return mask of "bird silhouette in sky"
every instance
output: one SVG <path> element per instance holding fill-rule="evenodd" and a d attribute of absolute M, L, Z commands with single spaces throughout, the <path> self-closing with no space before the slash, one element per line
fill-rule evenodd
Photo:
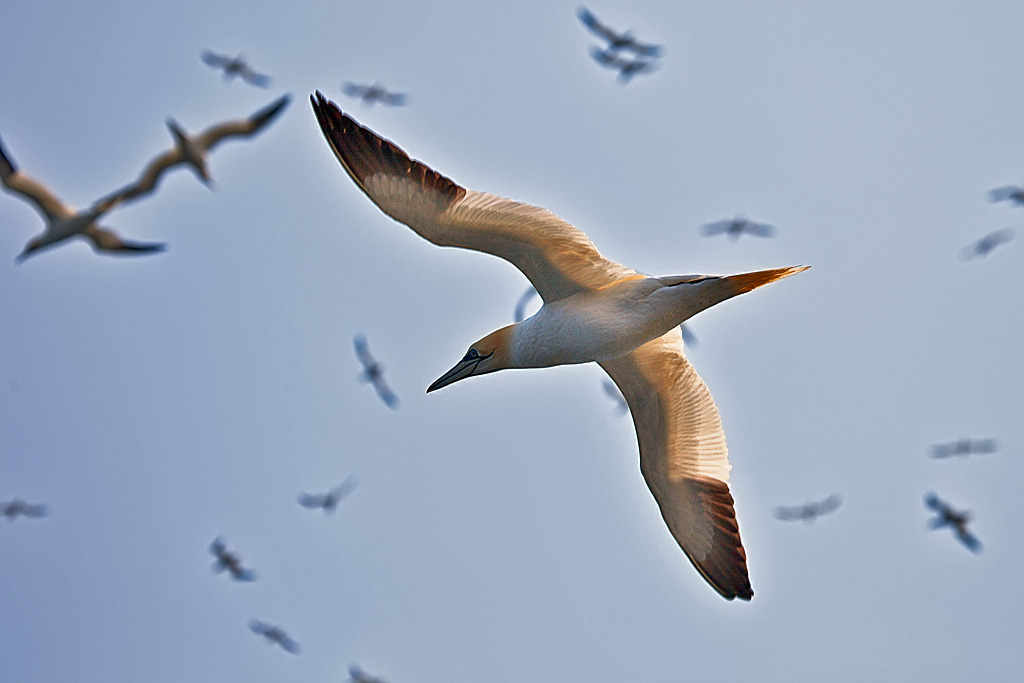
<path fill-rule="evenodd" d="M 989 191 L 989 198 L 990 202 L 1008 201 L 1018 206 L 1024 205 L 1024 188 L 1017 186 L 1002 186 L 1004 187 L 995 188 Z"/>
<path fill-rule="evenodd" d="M 805 522 L 813 522 L 820 516 L 831 513 L 840 507 L 842 500 L 838 494 L 833 494 L 823 500 L 794 506 L 780 506 L 775 509 L 775 517 L 780 520 L 785 521 L 801 520 Z"/>
<path fill-rule="evenodd" d="M 751 221 L 741 216 L 736 217 L 704 224 L 702 228 L 705 236 L 715 236 L 723 233 L 734 240 L 738 239 L 742 234 L 746 234 L 766 238 L 774 237 L 774 227 L 770 225 Z"/>
<path fill-rule="evenodd" d="M 387 683 L 384 679 L 379 677 L 370 675 L 363 671 L 359 666 L 353 664 L 349 666 L 350 683 Z"/>
<path fill-rule="evenodd" d="M 235 57 L 217 54 L 210 50 L 205 50 L 201 55 L 201 60 L 210 67 L 223 70 L 223 80 L 228 81 L 233 80 L 236 75 L 254 86 L 265 88 L 269 86 L 270 80 L 269 76 L 255 72 L 249 65 L 242 55 Z"/>
<path fill-rule="evenodd" d="M 608 42 L 608 50 L 612 52 L 623 50 L 632 52 L 640 57 L 659 57 L 662 49 L 659 45 L 638 43 L 630 31 L 617 32 L 599 21 L 594 14 L 582 6 L 577 12 L 577 16 L 582 24 L 596 36 Z"/>
<path fill-rule="evenodd" d="M 629 410 L 629 408 L 625 398 L 612 380 L 606 378 L 603 380 L 602 385 L 605 392 L 615 403 L 620 414 L 626 414 Z"/>
<path fill-rule="evenodd" d="M 357 482 L 354 477 L 349 477 L 338 486 L 327 492 L 322 494 L 318 494 L 300 493 L 298 500 L 299 504 L 304 507 L 310 509 L 322 509 L 325 514 L 333 514 L 339 502 L 349 495 L 357 487 Z"/>
<path fill-rule="evenodd" d="M 280 627 L 253 618 L 249 623 L 249 627 L 252 632 L 265 638 L 268 644 L 274 644 L 278 645 L 287 652 L 293 654 L 298 654 L 300 650 L 299 644 L 292 638 Z"/>
<path fill-rule="evenodd" d="M 255 572 L 242 566 L 241 561 L 237 554 L 228 550 L 223 540 L 219 536 L 211 544 L 209 548 L 211 553 L 216 557 L 215 561 L 212 567 L 213 571 L 220 573 L 226 570 L 235 581 L 244 582 L 250 582 L 256 579 Z"/>
<path fill-rule="evenodd" d="M 998 448 L 998 444 L 996 440 L 991 438 L 983 439 L 973 439 L 964 438 L 951 442 L 932 446 L 932 457 L 938 459 L 946 458 L 954 456 L 959 456 L 963 457 L 974 454 L 990 454 L 996 452 Z"/>
<path fill-rule="evenodd" d="M 927 493 L 924 499 L 925 505 L 938 514 L 928 521 L 929 528 L 933 530 L 945 527 L 950 527 L 954 535 L 967 549 L 978 554 L 981 550 L 981 544 L 978 539 L 969 532 L 967 528 L 968 523 L 972 520 L 973 516 L 970 511 L 957 511 L 948 504 L 940 499 L 933 493 Z"/>
<path fill-rule="evenodd" d="M 403 106 L 406 102 L 407 96 L 403 93 L 399 93 L 388 91 L 382 84 L 378 83 L 371 85 L 362 85 L 349 82 L 345 82 L 342 86 L 343 93 L 351 97 L 361 99 L 365 105 L 372 105 L 375 103 L 379 103 L 390 106 Z"/>
<path fill-rule="evenodd" d="M 245 138 L 253 136 L 260 132 L 280 114 L 290 101 L 290 95 L 284 95 L 245 119 L 227 121 L 211 126 L 198 135 L 189 135 L 174 119 L 168 119 L 167 125 L 174 139 L 174 147 L 155 157 L 145 168 L 137 180 L 115 192 L 110 198 L 120 201 L 130 201 L 151 193 L 155 190 L 164 173 L 177 166 L 188 166 L 204 185 L 210 188 L 212 180 L 207 165 L 207 154 L 222 142 L 232 138 Z"/>
<path fill-rule="evenodd" d="M 118 255 L 138 255 L 162 251 L 166 246 L 161 243 L 142 243 L 125 241 L 111 230 L 96 225 L 99 219 L 123 201 L 122 197 L 110 197 L 97 201 L 88 209 L 77 211 L 63 203 L 46 187 L 17 169 L 0 142 L 0 181 L 7 190 L 34 205 L 46 222 L 44 233 L 30 240 L 16 260 L 20 263 L 37 251 L 52 246 L 76 236 L 88 239 L 97 252 Z"/>
<path fill-rule="evenodd" d="M 363 366 L 363 371 L 359 374 L 362 381 L 372 384 L 381 400 L 389 407 L 393 409 L 397 408 L 399 398 L 394 394 L 386 383 L 383 376 L 384 370 L 383 366 L 373 358 L 370 352 L 366 338 L 362 335 L 355 335 L 354 340 L 354 345 L 357 357 Z"/>
<path fill-rule="evenodd" d="M 48 513 L 46 506 L 42 504 L 31 504 L 19 498 L 6 502 L 0 504 L 0 516 L 6 518 L 9 522 L 14 520 L 19 516 L 31 519 L 45 517 Z"/>
<path fill-rule="evenodd" d="M 960 259 L 966 261 L 976 258 L 982 258 L 998 247 L 1011 241 L 1014 237 L 1014 231 L 1009 226 L 989 233 L 972 243 L 964 247 L 960 251 Z"/>

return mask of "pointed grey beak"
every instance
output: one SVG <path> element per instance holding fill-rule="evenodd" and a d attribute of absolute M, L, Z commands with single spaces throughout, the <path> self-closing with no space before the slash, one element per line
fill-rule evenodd
<path fill-rule="evenodd" d="M 455 382 L 470 376 L 474 373 L 478 365 L 484 358 L 482 357 L 474 357 L 476 358 L 462 360 L 428 387 L 426 391 L 428 393 L 449 385 Z"/>

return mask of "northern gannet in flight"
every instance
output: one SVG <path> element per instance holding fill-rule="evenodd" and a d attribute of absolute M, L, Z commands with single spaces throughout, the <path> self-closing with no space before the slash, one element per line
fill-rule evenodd
<path fill-rule="evenodd" d="M 741 216 L 705 224 L 703 230 L 705 236 L 713 236 L 724 233 L 734 240 L 739 238 L 744 233 L 760 237 L 771 238 L 774 234 L 774 227 L 770 225 L 751 221 Z"/>
<path fill-rule="evenodd" d="M 21 499 L 17 498 L 8 502 L 0 503 L 0 515 L 10 521 L 12 521 L 20 516 L 27 518 L 39 518 L 47 516 L 47 509 L 45 505 L 41 504 L 31 504 Z"/>
<path fill-rule="evenodd" d="M 231 57 L 215 53 L 210 50 L 205 50 L 201 55 L 201 59 L 204 63 L 213 68 L 223 70 L 223 77 L 225 81 L 232 80 L 236 75 L 254 86 L 265 88 L 269 86 L 270 78 L 266 75 L 255 72 L 249 65 L 242 55 Z"/>
<path fill-rule="evenodd" d="M 150 162 L 136 181 L 112 194 L 109 198 L 121 201 L 130 201 L 153 192 L 163 174 L 177 165 L 188 165 L 200 181 L 210 187 L 211 177 L 207 168 L 207 154 L 221 142 L 232 137 L 244 138 L 255 135 L 277 117 L 290 101 L 290 95 L 284 95 L 245 119 L 228 121 L 211 126 L 198 135 L 190 136 L 174 119 L 168 119 L 166 123 L 174 139 L 174 147 L 162 153 Z"/>
<path fill-rule="evenodd" d="M 325 514 L 333 514 L 339 502 L 349 495 L 357 487 L 357 480 L 353 477 L 349 477 L 338 486 L 324 494 L 317 494 L 301 493 L 298 498 L 299 505 L 309 509 L 322 509 Z"/>
<path fill-rule="evenodd" d="M 215 561 L 212 567 L 213 571 L 219 573 L 227 570 L 231 576 L 235 581 L 246 582 L 250 582 L 256 580 L 256 575 L 253 570 L 244 568 L 238 555 L 228 550 L 223 540 L 219 536 L 211 544 L 209 548 L 211 553 L 215 556 Z"/>
<path fill-rule="evenodd" d="M 780 520 L 785 521 L 801 520 L 807 522 L 812 522 L 818 517 L 832 512 L 840 507 L 842 500 L 838 494 L 833 494 L 824 500 L 795 506 L 780 506 L 776 508 L 775 517 Z"/>
<path fill-rule="evenodd" d="M 947 458 L 953 456 L 967 456 L 973 454 L 990 454 L 998 451 L 998 445 L 996 440 L 991 438 L 981 439 L 976 439 L 963 438 L 953 442 L 934 445 L 932 449 L 933 457 L 937 459 Z"/>
<path fill-rule="evenodd" d="M 51 246 L 75 236 L 81 236 L 90 240 L 94 249 L 101 252 L 124 255 L 135 255 L 162 251 L 166 246 L 161 243 L 138 243 L 123 240 L 111 230 L 98 226 L 95 221 L 123 201 L 119 196 L 113 196 L 100 200 L 86 210 L 76 211 L 62 202 L 47 188 L 15 167 L 0 143 L 0 181 L 8 190 L 34 204 L 46 221 L 45 233 L 30 240 L 16 260 L 20 262 L 39 249 Z"/>
<path fill-rule="evenodd" d="M 661 47 L 653 44 L 642 44 L 636 41 L 629 30 L 620 33 L 601 23 L 592 12 L 582 6 L 577 12 L 577 16 L 581 23 L 595 35 L 607 41 L 609 51 L 629 50 L 642 57 L 658 57 L 661 53 Z"/>
<path fill-rule="evenodd" d="M 927 493 L 924 500 L 926 506 L 937 513 L 937 516 L 929 520 L 929 527 L 933 530 L 948 526 L 960 542 L 972 552 L 977 553 L 981 552 L 981 542 L 967 530 L 967 524 L 972 520 L 973 516 L 969 511 L 956 511 L 947 503 L 938 498 L 935 493 Z"/>
<path fill-rule="evenodd" d="M 383 376 L 384 368 L 370 353 L 367 340 L 363 335 L 355 335 L 354 340 L 354 346 L 358 359 L 364 368 L 359 376 L 362 381 L 372 384 L 382 402 L 392 409 L 396 409 L 399 402 L 398 398 L 386 383 Z"/>
<path fill-rule="evenodd" d="M 253 618 L 249 623 L 250 630 L 258 635 L 262 636 L 267 640 L 268 644 L 276 644 L 286 651 L 292 654 L 298 654 L 300 650 L 299 644 L 286 633 L 282 628 Z"/>
<path fill-rule="evenodd" d="M 403 106 L 406 102 L 406 95 L 403 93 L 389 92 L 380 82 L 369 86 L 345 82 L 342 86 L 344 93 L 350 97 L 362 99 L 365 105 L 370 105 L 379 102 L 385 105 L 394 106 Z"/>
<path fill-rule="evenodd" d="M 436 245 L 460 247 L 489 253 L 508 260 L 527 276 L 544 301 L 538 313 L 522 322 L 499 329 L 471 345 L 461 361 L 428 388 L 428 393 L 466 378 L 508 368 L 534 368 L 597 361 L 624 394 L 634 420 L 639 443 L 641 471 L 675 540 L 702 576 L 726 599 L 750 599 L 752 592 L 728 483 L 730 467 L 723 428 L 711 394 L 685 357 L 679 325 L 693 315 L 724 300 L 801 271 L 807 267 L 789 267 L 730 276 L 691 275 L 653 278 L 604 258 L 583 232 L 542 208 L 467 189 L 407 156 L 401 149 L 361 126 L 318 92 L 310 98 L 322 132 L 346 172 L 380 209 Z"/>

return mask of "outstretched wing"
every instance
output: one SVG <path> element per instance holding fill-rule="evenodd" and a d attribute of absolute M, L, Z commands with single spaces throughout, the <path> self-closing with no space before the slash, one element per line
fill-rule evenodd
<path fill-rule="evenodd" d="M 75 211 L 63 203 L 47 188 L 37 181 L 17 170 L 0 141 L 0 182 L 12 192 L 21 196 L 36 206 L 46 219 L 69 218 L 75 215 Z"/>
<path fill-rule="evenodd" d="M 321 128 L 334 153 L 350 177 L 384 213 L 409 226 L 421 236 L 437 245 L 459 247 L 490 253 L 509 261 L 525 274 L 547 303 L 579 292 L 594 289 L 634 275 L 634 271 L 606 259 L 600 254 L 585 234 L 545 209 L 464 188 L 419 162 L 412 160 L 398 147 L 357 123 L 317 91 L 311 100 Z"/>
<path fill-rule="evenodd" d="M 584 7 L 581 7 L 577 12 L 577 16 L 581 23 L 595 35 L 611 43 L 619 41 L 622 37 L 609 27 L 601 23 L 594 14 Z"/>
<path fill-rule="evenodd" d="M 231 137 L 246 137 L 256 134 L 271 122 L 290 103 L 290 96 L 286 94 L 244 120 L 231 121 L 215 125 L 203 131 L 196 139 L 196 144 L 205 150 L 211 150 L 222 141 Z"/>
<path fill-rule="evenodd" d="M 663 336 L 645 344 L 623 357 L 600 363 L 624 395 L 633 416 L 639 444 L 641 471 L 674 538 L 699 572 L 724 598 L 749 600 L 753 596 L 731 495 L 727 483 L 730 466 L 725 438 L 718 411 L 706 386 L 686 359 L 679 329 L 674 328 Z"/>

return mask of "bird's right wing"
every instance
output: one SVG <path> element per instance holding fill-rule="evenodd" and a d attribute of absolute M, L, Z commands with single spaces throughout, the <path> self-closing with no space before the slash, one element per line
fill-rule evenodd
<path fill-rule="evenodd" d="M 524 273 L 546 302 L 558 300 L 579 292 L 595 289 L 635 275 L 635 271 L 605 259 L 583 232 L 544 209 L 481 192 L 467 190 L 421 163 L 411 159 L 398 147 L 358 124 L 318 92 L 311 100 L 324 136 L 349 176 L 385 214 L 409 226 L 421 236 L 437 245 L 466 248 L 496 255 L 510 262 Z"/>
<path fill-rule="evenodd" d="M 996 202 L 1011 199 L 1018 195 L 1024 194 L 1024 189 L 1016 186 L 1003 186 L 1001 187 L 992 189 L 989 193 L 989 198 L 990 202 Z"/>
<path fill-rule="evenodd" d="M 246 137 L 256 134 L 271 122 L 290 103 L 290 94 L 282 96 L 246 119 L 231 121 L 215 125 L 205 130 L 196 137 L 196 144 L 203 149 L 211 150 L 222 141 L 231 137 Z"/>
<path fill-rule="evenodd" d="M 92 241 L 95 250 L 120 255 L 139 255 L 164 251 L 167 246 L 163 243 L 148 243 L 128 241 L 124 240 L 111 230 L 92 224 L 81 232 Z"/>
<path fill-rule="evenodd" d="M 0 182 L 12 192 L 21 196 L 35 205 L 40 212 L 48 219 L 63 218 L 69 218 L 75 215 L 75 211 L 61 202 L 50 190 L 37 181 L 17 170 L 0 142 Z"/>
<path fill-rule="evenodd" d="M 581 7 L 577 12 L 577 16 L 582 24 L 589 30 L 597 36 L 610 42 L 614 42 L 620 40 L 621 36 L 609 27 L 605 26 L 598 20 L 594 14 L 584 7 Z"/>
<path fill-rule="evenodd" d="M 641 471 L 674 538 L 701 575 L 726 599 L 740 598 L 748 600 L 753 596 L 746 565 L 746 557 L 739 534 L 732 498 L 727 484 L 730 467 L 725 438 L 718 411 L 706 386 L 685 357 L 680 330 L 674 328 L 663 336 L 641 346 L 626 356 L 600 363 L 624 395 L 633 416 L 639 444 Z"/>
<path fill-rule="evenodd" d="M 701 227 L 705 236 L 714 236 L 726 232 L 734 222 L 732 218 L 718 221 L 705 224 Z"/>

